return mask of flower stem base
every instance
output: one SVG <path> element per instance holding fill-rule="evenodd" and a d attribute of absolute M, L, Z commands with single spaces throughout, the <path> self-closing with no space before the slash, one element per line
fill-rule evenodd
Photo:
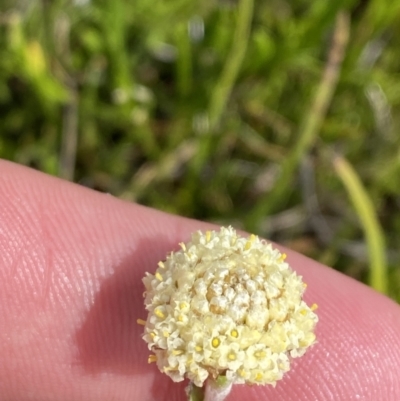
<path fill-rule="evenodd" d="M 186 390 L 188 397 L 188 401 L 224 401 L 230 392 L 232 387 L 232 382 L 227 381 L 226 376 L 219 376 L 216 380 L 208 379 L 206 383 L 205 388 L 198 387 L 192 383 L 190 383 Z"/>

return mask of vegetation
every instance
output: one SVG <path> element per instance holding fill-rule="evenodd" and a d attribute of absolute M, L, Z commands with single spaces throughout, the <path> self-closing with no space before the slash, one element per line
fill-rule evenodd
<path fill-rule="evenodd" d="M 343 0 L 333 1 L 275 0 L 264 2 L 249 0 L 177 0 L 173 1 L 123 0 L 2 0 L 0 19 L 0 156 L 120 197 L 174 213 L 247 229 L 284 244 L 365 282 L 400 301 L 400 75 L 400 0 Z"/>

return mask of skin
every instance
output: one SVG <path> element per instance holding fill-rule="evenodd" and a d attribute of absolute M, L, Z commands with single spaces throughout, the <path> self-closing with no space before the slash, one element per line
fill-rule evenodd
<path fill-rule="evenodd" d="M 158 371 L 155 365 L 146 363 L 149 352 L 141 337 L 143 328 L 135 322 L 139 318 L 144 318 L 142 277 L 146 271 L 154 272 L 158 261 L 164 259 L 167 252 L 178 248 L 178 242 L 187 241 L 192 231 L 213 227 L 209 224 L 167 214 L 117 199 L 8 162 L 2 161 L 0 168 L 0 400 L 9 401 L 183 401 L 185 383 L 175 383 Z M 288 256 L 287 260 L 308 284 L 305 301 L 319 304 L 318 343 L 303 357 L 293 361 L 292 369 L 277 386 L 235 386 L 227 401 L 279 400 L 292 401 L 356 400 L 387 401 L 400 399 L 400 307 L 388 298 L 335 271 L 290 250 L 284 250 Z"/>

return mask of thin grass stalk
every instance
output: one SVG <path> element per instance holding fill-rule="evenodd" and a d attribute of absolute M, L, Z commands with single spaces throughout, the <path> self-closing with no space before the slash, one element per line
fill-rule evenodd
<path fill-rule="evenodd" d="M 181 98 L 186 98 L 192 90 L 193 84 L 192 52 L 192 48 L 190 38 L 188 32 L 188 28 L 186 20 L 183 24 L 182 22 L 177 29 L 176 39 L 176 43 L 178 50 L 178 56 L 176 66 L 177 81 L 177 85 Z"/>
<path fill-rule="evenodd" d="M 266 216 L 275 210 L 278 205 L 282 205 L 290 192 L 291 188 L 291 182 L 295 174 L 301 160 L 310 149 L 319 133 L 321 127 L 334 94 L 340 74 L 341 65 L 345 54 L 345 50 L 348 42 L 350 30 L 350 22 L 348 14 L 342 11 L 337 14 L 332 43 L 325 69 L 321 80 L 317 88 L 313 101 L 309 110 L 305 115 L 304 119 L 300 126 L 297 142 L 282 163 L 281 167 L 281 171 L 273 189 L 263 195 L 247 220 L 247 229 L 253 232 L 257 232 L 260 224 Z"/>
<path fill-rule="evenodd" d="M 237 12 L 237 23 L 232 42 L 232 46 L 225 62 L 224 68 L 211 96 L 208 112 L 211 132 L 217 126 L 224 111 L 243 62 L 244 57 L 246 52 L 250 36 L 252 17 L 253 19 L 254 0 L 240 0 Z"/>
<path fill-rule="evenodd" d="M 362 225 L 365 235 L 370 263 L 370 272 L 369 283 L 371 287 L 384 294 L 388 294 L 388 274 L 385 247 L 385 242 L 383 230 L 379 222 L 373 203 L 357 173 L 348 161 L 340 156 L 335 156 L 333 163 L 336 173 L 341 180 L 346 189 Z"/>
<path fill-rule="evenodd" d="M 61 147 L 59 165 L 59 176 L 67 180 L 73 181 L 74 177 L 77 150 L 78 136 L 78 127 L 79 123 L 78 119 L 78 95 L 75 87 L 70 89 L 70 100 L 68 104 L 64 106 L 63 115 L 63 119 L 61 139 Z"/>
<path fill-rule="evenodd" d="M 208 111 L 208 130 L 203 137 L 199 138 L 199 146 L 196 157 L 192 162 L 192 168 L 190 181 L 193 182 L 193 177 L 197 177 L 201 169 L 209 156 L 212 152 L 213 135 L 225 109 L 238 75 L 244 59 L 250 37 L 252 17 L 253 19 L 254 0 L 239 0 L 237 12 L 237 21 L 230 51 L 227 57 L 221 74 L 211 95 Z"/>

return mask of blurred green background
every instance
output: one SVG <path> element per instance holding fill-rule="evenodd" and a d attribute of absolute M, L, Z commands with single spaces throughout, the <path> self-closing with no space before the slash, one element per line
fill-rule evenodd
<path fill-rule="evenodd" d="M 262 1 L 246 0 L 0 0 L 0 156 L 114 195 L 170 212 L 245 229 L 282 243 L 364 282 L 400 301 L 400 16 L 400 0 L 329 1 L 281 0 Z"/>

